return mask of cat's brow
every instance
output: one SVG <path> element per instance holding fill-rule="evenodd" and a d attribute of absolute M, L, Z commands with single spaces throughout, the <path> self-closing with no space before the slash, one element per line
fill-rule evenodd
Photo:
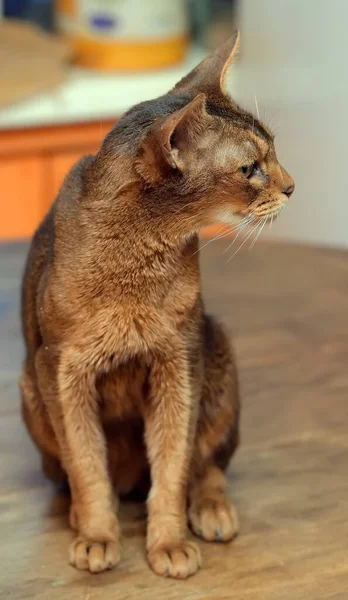
<path fill-rule="evenodd" d="M 257 147 L 258 153 L 261 154 L 262 158 L 265 158 L 268 152 L 270 147 L 270 142 L 266 141 L 264 137 L 258 136 L 256 132 L 254 131 L 250 131 L 251 137 L 252 137 L 253 145 Z"/>
<path fill-rule="evenodd" d="M 269 145 L 273 140 L 273 137 L 271 133 L 262 125 L 255 122 L 254 124 L 249 124 L 248 122 L 248 130 L 264 142 L 265 142 Z"/>
<path fill-rule="evenodd" d="M 210 114 L 233 122 L 237 125 L 248 131 L 252 131 L 260 138 L 269 143 L 273 142 L 273 136 L 266 126 L 257 119 L 250 113 L 241 109 L 237 105 L 231 104 L 224 104 L 220 105 L 214 101 L 208 100 L 206 104 L 206 108 Z"/>
<path fill-rule="evenodd" d="M 244 123 L 247 127 L 247 129 L 251 131 L 257 135 L 257 136 L 265 141 L 269 144 L 274 141 L 274 137 L 271 131 L 261 122 L 257 120 L 249 113 L 244 113 L 243 118 Z"/>

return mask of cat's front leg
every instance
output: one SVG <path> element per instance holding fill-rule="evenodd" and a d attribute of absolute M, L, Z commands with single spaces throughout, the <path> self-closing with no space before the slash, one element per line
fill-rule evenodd
<path fill-rule="evenodd" d="M 73 504 L 70 516 L 71 526 L 77 530 L 77 535 L 70 547 L 69 555 L 71 564 L 80 569 L 98 572 L 114 567 L 119 562 L 119 525 L 115 514 L 113 492 L 107 466 L 106 444 L 98 412 L 98 406 L 94 383 L 94 373 L 83 364 L 83 355 L 74 348 L 63 348 L 60 354 L 58 374 L 55 373 L 54 361 L 42 345 L 36 356 L 36 367 L 40 391 L 45 398 L 51 414 L 51 418 L 60 449 L 62 464 L 68 475 Z"/>
<path fill-rule="evenodd" d="M 200 553 L 196 544 L 187 540 L 187 528 L 186 505 L 188 476 L 191 459 L 193 438 L 195 430 L 195 414 L 190 387 L 187 360 L 185 350 L 178 345 L 165 355 L 154 357 L 151 365 L 149 385 L 150 389 L 145 408 L 145 429 L 147 450 L 151 468 L 152 487 L 148 498 L 148 520 L 147 543 L 148 560 L 152 569 L 159 575 L 180 578 L 185 578 L 195 573 L 201 565 Z"/>

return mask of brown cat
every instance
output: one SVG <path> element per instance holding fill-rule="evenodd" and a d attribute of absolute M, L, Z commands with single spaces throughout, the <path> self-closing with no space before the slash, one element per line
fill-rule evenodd
<path fill-rule="evenodd" d="M 147 558 L 153 570 L 160 575 L 184 578 L 195 573 L 201 564 L 199 547 L 186 538 L 187 516 L 194 532 L 208 541 L 230 541 L 237 533 L 236 512 L 227 498 L 224 471 L 238 443 L 239 400 L 236 368 L 226 335 L 214 319 L 205 313 L 200 288 L 197 234 L 202 227 L 221 220 L 228 223 L 252 216 L 256 221 L 277 214 L 294 189 L 293 181 L 277 161 L 272 135 L 262 123 L 234 104 L 223 88 L 227 69 L 237 49 L 238 34 L 176 85 L 167 95 L 131 108 L 109 133 L 96 156 L 84 156 L 68 174 L 54 205 L 34 236 L 24 276 L 22 314 L 27 353 L 21 381 L 24 420 L 41 453 L 44 472 L 55 481 L 68 476 L 72 497 L 70 523 L 77 533 L 70 549 L 70 562 L 78 568 L 97 572 L 113 567 L 119 560 L 119 531 L 113 488 L 121 495 L 152 482 L 148 502 Z"/>

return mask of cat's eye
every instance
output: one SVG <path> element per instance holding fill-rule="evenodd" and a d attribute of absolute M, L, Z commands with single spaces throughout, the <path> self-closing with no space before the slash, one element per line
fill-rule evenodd
<path fill-rule="evenodd" d="M 244 174 L 246 178 L 250 178 L 256 171 L 258 166 L 256 162 L 255 162 L 248 165 L 243 165 L 241 168 L 242 173 Z"/>

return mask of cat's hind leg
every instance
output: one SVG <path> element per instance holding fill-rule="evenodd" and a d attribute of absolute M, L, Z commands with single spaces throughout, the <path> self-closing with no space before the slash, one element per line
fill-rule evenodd
<path fill-rule="evenodd" d="M 239 408 L 239 398 L 237 374 L 234 359 L 226 336 L 222 328 L 209 317 L 205 317 L 204 380 L 192 467 L 191 480 L 189 491 L 189 505 L 188 516 L 191 527 L 196 534 L 207 541 L 229 541 L 235 537 L 238 531 L 238 522 L 236 510 L 227 496 L 227 482 L 224 472 L 238 444 Z"/>
<path fill-rule="evenodd" d="M 206 467 L 205 472 L 192 487 L 190 497 L 189 519 L 192 530 L 197 535 L 207 541 L 214 542 L 227 542 L 233 539 L 238 533 L 238 519 L 236 509 L 229 499 L 226 492 L 227 482 L 222 470 L 212 464 Z"/>
<path fill-rule="evenodd" d="M 42 470 L 46 477 L 58 484 L 67 482 L 67 476 L 61 464 L 59 448 L 49 418 L 39 391 L 36 385 L 35 380 L 26 364 L 23 368 L 20 384 L 22 400 L 22 416 L 30 436 L 37 447 L 41 455 L 41 462 Z"/>

